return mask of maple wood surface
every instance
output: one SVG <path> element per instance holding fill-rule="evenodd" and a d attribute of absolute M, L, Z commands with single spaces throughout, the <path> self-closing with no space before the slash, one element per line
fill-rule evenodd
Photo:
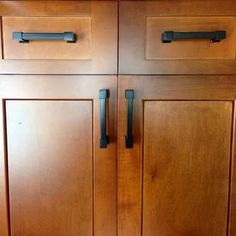
<path fill-rule="evenodd" d="M 227 228 L 228 196 L 229 192 L 230 150 L 231 135 L 232 113 L 233 102 L 209 101 L 145 101 L 143 111 L 144 115 L 143 134 L 143 175 L 142 179 L 143 183 L 143 213 L 142 217 L 143 225 L 143 236 L 161 235 L 163 236 L 180 235 L 225 235 Z"/>
<path fill-rule="evenodd" d="M 232 74 L 236 73 L 235 50 L 234 42 L 235 32 L 236 1 L 216 1 L 208 0 L 204 1 L 198 0 L 190 1 L 186 0 L 174 1 L 160 1 L 121 1 L 119 5 L 120 6 L 119 15 L 119 73 L 122 74 Z M 160 36 L 163 31 L 184 31 L 188 32 L 197 31 L 214 31 L 217 30 L 227 30 L 227 38 L 219 43 L 212 43 L 208 40 L 180 40 L 170 43 L 162 44 Z"/>
<path fill-rule="evenodd" d="M 2 24 L 3 28 L 2 32 L 3 44 L 2 60 L 0 60 L 0 73 L 9 74 L 117 74 L 117 34 L 118 30 L 117 21 L 118 15 L 117 2 L 113 1 L 57 1 L 56 5 L 54 1 L 0 1 L 0 14 L 3 18 Z M 22 31 L 27 30 L 35 32 L 39 30 L 45 32 L 53 32 L 57 31 L 64 32 L 68 30 L 78 32 L 78 39 L 77 43 L 68 45 L 64 42 L 53 41 L 51 42 L 47 41 L 43 42 L 39 41 L 31 42 L 27 45 L 23 45 L 12 40 L 11 35 L 13 31 Z M 86 23 L 85 19 L 88 19 Z"/>
<path fill-rule="evenodd" d="M 184 60 L 231 60 L 235 60 L 236 47 L 234 43 L 236 39 L 236 30 L 235 17 L 187 17 L 147 17 L 146 22 L 146 60 L 160 60 L 164 59 L 169 60 L 173 60 L 177 59 Z M 226 39 L 223 39 L 219 42 L 214 43 L 208 39 L 189 39 L 172 41 L 171 43 L 164 43 L 161 41 L 163 32 L 167 31 L 182 32 L 213 32 L 221 30 L 226 31 Z"/>
<path fill-rule="evenodd" d="M 188 76 L 132 76 L 119 76 L 118 114 L 119 118 L 118 129 L 119 136 L 118 179 L 119 186 L 118 205 L 118 231 L 120 235 L 153 235 L 157 232 L 161 235 L 210 235 L 213 231 L 213 235 L 235 235 L 235 230 L 235 193 L 235 156 L 231 153 L 234 149 L 232 142 L 234 129 L 233 125 L 234 115 L 234 101 L 236 97 L 236 76 L 206 76 L 202 75 Z M 124 143 L 124 138 L 126 134 L 126 119 L 127 115 L 125 93 L 126 89 L 134 89 L 134 103 L 133 126 L 134 148 L 126 149 Z M 231 220 L 228 221 L 228 211 L 231 215 Z M 233 179 L 232 188 L 230 188 L 230 183 Z"/>
<path fill-rule="evenodd" d="M 116 117 L 116 76 L 25 76 L 6 76 L 0 75 L 0 96 L 2 101 L 1 112 L 1 123 L 0 127 L 1 135 L 0 155 L 2 156 L 0 163 L 1 176 L 0 185 L 0 200 L 1 206 L 0 216 L 1 222 L 0 236 L 7 236 L 10 222 L 12 236 L 25 235 L 68 235 L 68 231 L 72 235 L 101 235 L 116 235 L 117 231 L 117 200 Z M 101 149 L 99 145 L 100 131 L 100 112 L 99 89 L 110 89 L 108 116 L 108 126 L 110 141 L 107 149 Z M 10 209 L 8 207 L 7 201 L 10 201 Z M 9 221 L 7 215 L 10 210 Z M 9 189 L 9 197 L 7 185 Z"/>
<path fill-rule="evenodd" d="M 236 208 L 235 111 L 236 89 L 235 32 L 236 2 L 232 0 L 220 1 L 216 0 L 142 1 L 27 1 L 0 1 L 1 30 L 0 35 L 0 97 L 1 101 L 0 112 L 0 236 L 65 236 L 69 235 L 122 236 L 152 236 L 158 234 L 162 236 L 236 235 Z M 85 38 L 79 36 L 76 44 L 68 45 L 64 42 L 35 41 L 23 46 L 10 38 L 13 31 L 63 31 L 72 29 L 80 36 L 82 31 Z M 163 45 L 160 40 L 163 30 L 188 31 L 204 31 L 227 30 L 227 39 L 214 44 L 207 40 L 185 40 Z M 109 89 L 107 124 L 110 141 L 107 149 L 99 148 L 100 122 L 99 89 Z M 127 89 L 134 89 L 133 137 L 135 142 L 132 149 L 125 148 L 124 140 L 127 130 L 127 106 L 124 94 Z"/>
<path fill-rule="evenodd" d="M 92 60 L 91 43 L 91 17 L 2 17 L 3 24 L 4 59 L 29 59 L 54 60 L 68 59 L 81 60 Z M 35 33 L 56 33 L 73 32 L 77 38 L 75 43 L 68 43 L 63 40 L 33 40 L 28 43 L 20 43 L 16 40 L 12 40 L 12 32 Z"/>

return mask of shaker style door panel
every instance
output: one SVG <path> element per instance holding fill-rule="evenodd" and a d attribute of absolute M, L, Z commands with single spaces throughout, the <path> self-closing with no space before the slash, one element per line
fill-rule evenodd
<path fill-rule="evenodd" d="M 92 235 L 93 215 L 92 217 L 93 203 L 93 161 L 92 142 L 93 138 L 92 131 L 92 101 L 13 101 L 6 101 L 7 146 L 8 154 L 9 195 L 11 230 L 11 235 L 15 236 L 34 235 L 53 235 L 57 232 L 58 235 Z M 86 133 L 86 139 L 83 137 Z"/>
<path fill-rule="evenodd" d="M 117 27 L 118 10 L 116 1 L 40 1 L 0 1 L 1 30 L 2 50 L 0 64 L 0 73 L 13 74 L 117 74 Z"/>
<path fill-rule="evenodd" d="M 119 70 L 120 74 L 231 74 L 235 73 L 235 67 L 236 63 L 235 58 L 236 49 L 235 45 L 236 35 L 236 26 L 235 22 L 236 16 L 236 3 L 233 1 L 226 1 L 222 2 L 216 1 L 193 1 L 181 0 L 174 3 L 169 1 L 121 1 L 120 6 L 119 29 L 119 54 L 120 66 Z"/>
<path fill-rule="evenodd" d="M 117 235 L 117 195 L 116 125 L 115 121 L 116 107 L 116 76 L 110 76 L 28 76 L 1 76 L 0 78 L 0 92 L 2 101 L 1 114 L 2 121 L 1 156 L 0 168 L 3 172 L 0 181 L 0 202 L 4 203 L 0 215 L 1 220 L 0 231 L 0 236 L 24 236 L 29 235 L 36 236 L 79 235 L 84 236 L 101 235 Z M 109 142 L 103 144 L 106 140 L 101 143 L 104 138 L 104 134 L 109 137 Z"/>
<path fill-rule="evenodd" d="M 150 236 L 154 235 L 169 236 L 174 235 L 178 236 L 187 235 L 209 235 L 222 236 L 235 227 L 234 219 L 235 215 L 235 200 L 232 196 L 235 191 L 235 172 L 233 151 L 235 113 L 234 115 L 236 85 L 234 77 L 223 76 L 219 77 L 199 76 L 119 76 L 119 94 L 120 104 L 118 109 L 120 114 L 119 123 L 119 195 L 119 225 L 120 235 L 135 235 Z M 133 101 L 130 95 L 130 91 L 133 91 Z M 127 219 L 132 219 L 127 223 Z"/>
<path fill-rule="evenodd" d="M 143 207 L 143 213 L 142 217 L 143 225 L 143 236 L 161 235 L 163 236 L 178 235 L 208 235 L 221 236 L 225 235 L 227 227 L 227 223 L 229 176 L 230 150 L 232 115 L 233 102 L 171 101 L 144 101 L 143 146 L 143 197 L 142 201 Z"/>

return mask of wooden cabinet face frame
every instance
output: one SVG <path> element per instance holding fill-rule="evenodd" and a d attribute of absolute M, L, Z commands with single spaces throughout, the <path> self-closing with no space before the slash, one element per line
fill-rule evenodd
<path fill-rule="evenodd" d="M 119 132 L 118 143 L 119 148 L 118 159 L 118 187 L 119 191 L 118 198 L 118 227 L 120 235 L 152 235 L 158 227 L 162 235 L 172 235 L 171 227 L 167 227 L 168 222 L 179 235 L 199 229 L 199 233 L 209 233 L 213 230 L 220 235 L 235 235 L 235 220 L 236 214 L 235 207 L 236 203 L 235 192 L 236 181 L 235 174 L 235 101 L 236 83 L 235 76 L 196 76 L 119 76 L 119 107 L 118 111 L 119 117 L 118 128 Z M 210 212 L 204 214 L 215 214 L 213 208 L 209 209 L 207 203 L 208 199 L 204 193 L 205 189 L 210 189 L 211 204 L 221 205 L 218 215 L 209 224 L 209 229 L 201 220 L 196 222 L 197 225 L 191 225 L 191 214 L 187 215 L 188 209 L 192 209 L 196 214 L 193 203 L 200 201 Z M 134 145 L 132 149 L 125 148 L 124 139 L 126 132 L 126 101 L 124 95 L 126 89 L 134 89 L 134 97 L 133 131 Z M 176 176 L 176 181 L 189 172 L 190 183 L 187 178 L 180 181 L 180 187 L 179 198 L 172 191 L 176 190 L 175 180 L 167 184 L 172 172 L 168 172 L 171 167 Z M 202 155 L 209 156 L 204 164 L 203 159 L 192 159 L 196 166 L 196 174 L 188 163 L 188 158 L 201 156 L 196 148 L 197 144 L 201 144 Z M 188 198 L 191 194 L 183 195 L 190 184 L 195 183 L 199 193 L 193 188 L 193 202 Z M 174 211 L 175 205 L 171 206 L 171 196 L 168 192 L 175 195 L 174 204 L 180 205 L 187 218 L 182 215 L 178 215 L 178 205 Z M 198 174 L 204 176 L 203 188 L 199 187 L 199 182 L 195 182 Z M 219 153 L 214 153 L 216 143 L 221 143 L 219 139 L 226 141 L 220 148 L 216 147 Z M 214 173 L 222 173 L 217 176 L 207 178 L 207 171 Z M 170 220 L 171 216 L 165 215 L 168 211 L 172 217 L 177 216 L 173 219 L 180 219 L 179 224 Z M 221 186 L 218 193 L 214 189 L 215 182 Z M 167 135 L 166 139 L 159 139 L 158 133 L 162 136 Z M 179 117 L 171 123 L 171 111 L 174 118 Z M 200 132 L 201 129 L 206 129 L 206 134 Z M 189 126 L 187 130 L 182 131 L 181 128 Z M 192 135 L 187 132 L 188 130 L 195 131 Z M 172 144 L 173 151 L 170 147 L 169 153 L 167 147 Z M 166 189 L 160 184 L 166 182 Z M 214 171 L 214 165 L 220 167 Z M 180 133 L 184 132 L 182 136 L 177 139 Z M 188 153 L 191 146 L 193 153 Z M 214 159 L 218 155 L 223 158 Z M 218 226 L 214 225 L 214 221 L 218 222 Z M 205 143 L 210 143 L 209 149 Z M 158 197 L 156 192 L 160 188 Z M 212 136 L 212 141 L 210 138 L 213 133 L 217 134 Z M 223 133 L 227 134 L 224 140 Z M 154 202 L 151 196 L 156 197 Z M 165 218 L 171 221 L 164 222 Z M 215 120 L 209 119 L 215 116 Z M 195 129 L 200 123 L 199 129 Z M 182 146 L 178 148 L 177 143 Z M 148 205 L 144 202 L 146 198 Z M 159 170 L 155 165 L 160 166 Z M 183 202 L 184 197 L 187 203 Z M 147 205 L 150 209 L 147 212 Z M 184 181 L 186 186 L 182 186 Z M 189 116 L 190 120 L 185 119 Z M 166 161 L 167 155 L 169 161 Z M 181 145 L 181 137 L 183 142 Z M 173 155 L 177 155 L 175 159 Z M 160 212 L 158 213 L 157 206 Z"/>
<path fill-rule="evenodd" d="M 117 74 L 117 16 L 118 10 L 116 1 L 57 1 L 56 5 L 54 1 L 0 1 L 1 23 L 2 56 L 0 62 L 0 73 L 9 74 Z M 68 45 L 66 42 L 50 41 L 46 41 L 42 42 L 38 41 L 32 42 L 27 45 L 22 45 L 11 39 L 11 31 L 32 31 L 32 33 L 37 33 L 37 23 L 38 25 L 38 30 L 42 31 L 45 24 L 45 33 L 58 33 L 73 29 L 79 33 L 78 38 L 75 44 Z M 23 52 L 21 60 L 21 54 L 15 55 L 13 49 Z M 60 52 L 66 55 L 60 55 L 58 47 L 62 47 Z M 65 19 L 69 17 L 72 19 L 73 23 Z M 79 47 L 73 51 L 73 47 L 79 44 Z M 45 19 L 48 19 L 46 26 Z M 54 47 L 54 43 L 59 46 Z M 54 32 L 59 30 L 61 32 Z M 4 56 L 4 49 L 6 53 Z"/>
<path fill-rule="evenodd" d="M 46 115 L 45 111 L 49 111 L 48 115 L 54 116 L 52 112 L 55 111 L 55 117 L 51 117 L 49 120 L 56 122 L 54 131 L 62 135 L 62 139 L 59 137 L 60 142 L 67 136 L 71 142 L 66 139 L 67 147 L 63 147 L 62 153 L 70 147 L 69 143 L 81 140 L 75 131 L 82 130 L 89 126 L 93 134 L 83 134 L 85 139 L 91 137 L 89 142 L 92 147 L 93 165 L 92 193 L 93 197 L 92 203 L 93 219 L 92 231 L 97 235 L 116 235 L 117 231 L 116 227 L 117 207 L 116 201 L 117 196 L 116 135 L 116 109 L 117 99 L 116 76 L 19 76 L 8 76 L 0 75 L 1 107 L 1 126 L 0 124 L 1 137 L 0 152 L 2 157 L 0 163 L 0 204 L 1 208 L 0 215 L 0 235 L 5 236 L 9 236 L 10 225 L 18 225 L 17 215 L 12 216 L 8 213 L 15 205 L 9 206 L 9 192 L 14 189 L 18 191 L 11 183 L 14 178 L 9 182 L 8 178 L 10 173 L 7 169 L 9 162 L 9 155 L 16 155 L 9 153 L 9 148 L 14 147 L 6 141 L 11 137 L 19 138 L 18 134 L 10 131 L 9 136 L 6 129 L 6 124 L 12 130 L 14 130 L 8 122 L 14 121 L 14 114 L 23 115 L 26 119 L 30 118 L 27 122 L 29 126 L 35 120 L 39 127 L 42 125 L 35 115 L 41 116 L 40 111 Z M 109 89 L 110 93 L 108 114 L 109 122 L 108 130 L 110 138 L 110 143 L 107 149 L 101 149 L 99 144 L 100 132 L 100 110 L 99 89 Z M 87 117 L 86 124 L 76 124 L 76 119 L 73 123 L 73 114 L 65 114 L 66 119 L 63 118 L 58 120 L 56 116 L 63 116 L 62 111 L 63 105 L 65 108 L 65 112 L 75 109 L 75 113 L 80 121 Z M 62 132 L 64 128 L 57 125 L 66 125 L 66 120 L 70 121 L 75 130 Z M 52 174 L 48 173 L 51 183 L 60 184 L 54 178 Z M 32 180 L 30 188 L 34 191 L 37 186 L 36 180 Z M 58 166 L 62 165 L 63 160 L 54 156 Z M 64 154 L 68 157 L 68 155 L 76 155 L 76 148 L 74 144 L 72 154 Z M 47 175 L 38 175 L 39 179 L 46 181 Z M 56 154 L 54 143 L 45 137 L 53 146 L 52 153 Z M 75 178 L 67 174 L 63 180 Z M 27 118 L 27 114 L 21 113 L 25 110 L 30 117 Z M 53 136 L 55 134 L 46 134 L 44 129 L 45 135 Z M 14 138 L 10 141 L 18 142 Z M 13 161 L 12 165 L 18 168 Z M 19 179 L 19 184 L 24 182 Z M 55 191 L 60 191 L 56 186 Z M 27 233 L 27 227 L 25 227 L 25 233 Z M 17 235 L 13 231 L 11 235 Z M 70 137 L 69 132 L 74 136 Z M 47 227 L 43 230 L 50 230 Z M 72 189 L 76 186 L 71 185 Z M 31 189 L 28 193 L 32 194 Z M 25 160 L 22 164 L 26 164 Z M 44 191 L 49 192 L 45 188 Z M 24 229 L 20 233 L 24 233 Z M 77 160 L 73 158 L 78 164 Z M 32 164 L 31 160 L 28 162 Z"/>

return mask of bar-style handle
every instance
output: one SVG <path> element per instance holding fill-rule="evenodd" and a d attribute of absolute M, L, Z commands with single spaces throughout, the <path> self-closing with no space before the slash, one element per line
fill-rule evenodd
<path fill-rule="evenodd" d="M 125 95 L 127 106 L 127 133 L 125 137 L 125 144 L 126 148 L 133 148 L 133 115 L 133 104 L 134 94 L 134 90 L 125 90 Z"/>
<path fill-rule="evenodd" d="M 101 89 L 102 90 L 99 90 L 100 108 L 100 130 L 100 148 L 107 148 L 107 147 L 109 143 L 109 136 L 107 134 L 107 113 L 107 100 L 109 97 L 109 90 L 105 89 Z"/>
<path fill-rule="evenodd" d="M 75 43 L 76 41 L 76 34 L 72 32 L 56 33 L 31 33 L 17 32 L 13 32 L 12 36 L 13 40 L 17 40 L 20 43 L 29 43 L 29 41 L 36 40 L 63 40 L 69 43 Z"/>
<path fill-rule="evenodd" d="M 165 43 L 171 43 L 172 41 L 184 39 L 208 39 L 212 41 L 213 42 L 219 42 L 224 39 L 226 39 L 227 34 L 226 31 L 222 31 L 204 32 L 178 32 L 170 31 L 166 31 L 162 33 L 162 42 Z"/>

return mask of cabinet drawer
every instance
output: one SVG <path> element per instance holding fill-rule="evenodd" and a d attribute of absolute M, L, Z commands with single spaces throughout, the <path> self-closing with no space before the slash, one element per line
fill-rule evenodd
<path fill-rule="evenodd" d="M 161 1 L 121 1 L 120 5 L 119 30 L 119 37 L 120 41 L 119 46 L 120 74 L 222 74 L 232 74 L 236 72 L 236 62 L 235 58 L 236 48 L 236 3 L 233 1 L 226 1 L 222 2 L 213 0 L 199 1 L 193 1 L 181 0 L 174 3 L 170 1 L 165 0 Z"/>
<path fill-rule="evenodd" d="M 4 55 L 4 59 L 70 59 L 91 60 L 91 17 L 3 17 L 3 35 Z M 17 32 L 28 33 L 45 33 L 45 39 L 30 40 L 26 43 L 22 43 L 19 41 L 13 39 L 13 33 L 19 33 Z M 47 40 L 48 33 L 58 33 L 63 34 L 63 32 L 70 32 L 76 39 L 76 41 L 70 43 L 63 40 Z"/>
<path fill-rule="evenodd" d="M 117 2 L 115 1 L 14 1 L 0 1 L 1 30 L 2 50 L 0 64 L 0 73 L 11 74 L 117 74 Z"/>
<path fill-rule="evenodd" d="M 236 18 L 230 17 L 158 17 L 147 17 L 146 22 L 146 60 L 176 59 L 235 59 L 236 45 L 236 26 L 235 22 Z M 223 38 L 218 42 L 213 42 L 212 38 L 218 34 Z M 167 39 L 174 41 L 165 41 L 165 36 L 171 36 Z M 175 40 L 174 35 L 176 35 L 181 38 Z M 210 38 L 203 38 L 208 37 Z"/>

